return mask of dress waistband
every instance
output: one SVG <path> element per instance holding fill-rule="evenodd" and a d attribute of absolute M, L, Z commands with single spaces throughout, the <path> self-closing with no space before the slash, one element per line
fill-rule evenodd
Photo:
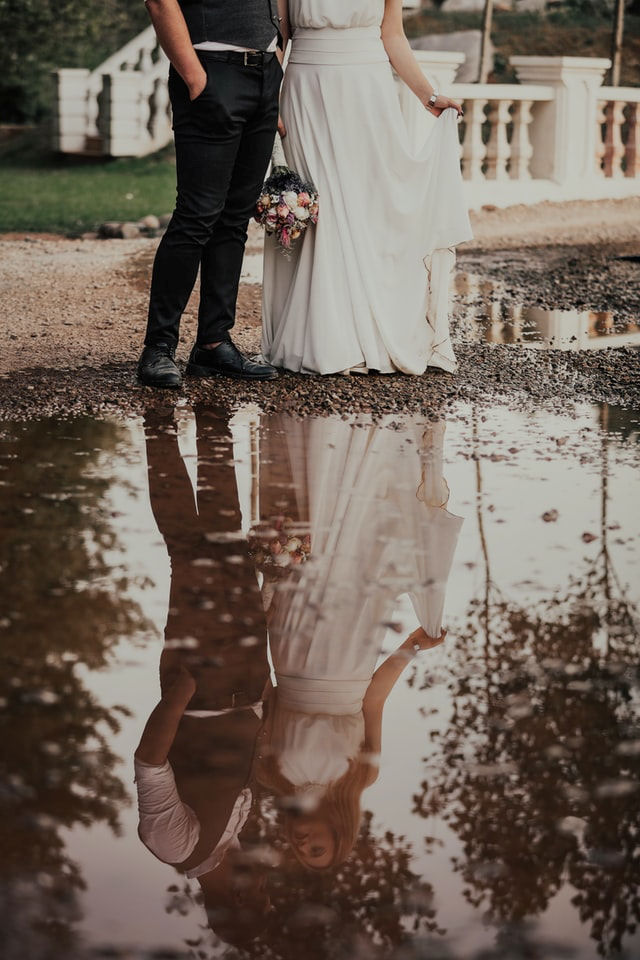
<path fill-rule="evenodd" d="M 370 681 L 366 679 L 353 680 L 317 679 L 281 675 L 276 673 L 279 705 L 287 709 L 307 714 L 356 715 L 362 710 L 363 699 Z"/>
<path fill-rule="evenodd" d="M 351 65 L 388 62 L 388 56 L 382 43 L 379 26 L 342 29 L 325 28 L 313 29 L 295 28 L 289 62 L 304 64 Z"/>

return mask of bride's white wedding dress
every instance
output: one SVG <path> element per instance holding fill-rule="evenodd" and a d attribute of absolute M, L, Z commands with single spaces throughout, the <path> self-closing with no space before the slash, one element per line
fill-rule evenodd
<path fill-rule="evenodd" d="M 467 211 L 463 198 L 455 110 L 446 110 L 435 123 L 420 154 L 412 152 L 396 86 L 380 33 L 385 0 L 288 0 L 293 40 L 282 91 L 281 112 L 288 134 L 283 143 L 288 164 L 301 175 L 313 180 L 321 196 L 318 226 L 308 229 L 288 260 L 268 237 L 266 242 L 263 296 L 263 352 L 270 362 L 293 371 L 329 374 L 351 369 L 421 374 L 431 365 L 451 372 L 457 365 L 449 337 L 448 313 L 450 272 L 454 261 L 453 246 L 472 238 Z"/>
<path fill-rule="evenodd" d="M 270 745 L 280 769 L 297 791 L 320 795 L 327 784 L 338 780 L 361 750 L 364 734 L 363 701 L 401 595 L 408 593 L 417 621 L 431 637 L 440 635 L 447 585 L 463 520 L 447 511 L 449 491 L 443 476 L 444 423 L 393 431 L 390 417 L 383 423 L 356 428 L 334 418 L 299 421 L 282 419 L 285 448 L 289 454 L 296 501 L 308 515 L 311 544 L 310 562 L 293 569 L 292 577 L 277 587 L 269 624 L 269 643 L 278 691 Z"/>

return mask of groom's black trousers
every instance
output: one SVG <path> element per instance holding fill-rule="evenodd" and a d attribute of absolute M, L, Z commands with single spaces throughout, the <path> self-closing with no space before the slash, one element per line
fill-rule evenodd
<path fill-rule="evenodd" d="M 179 339 L 179 322 L 201 268 L 201 286 L 197 342 L 203 344 L 224 340 L 233 325 L 248 224 L 267 169 L 277 127 L 279 90 L 283 74 L 276 54 L 265 54 L 259 66 L 221 60 L 213 53 L 197 51 L 208 77 L 204 92 L 190 102 L 187 86 L 172 67 L 169 76 L 169 90 L 173 114 L 177 175 L 177 206 L 156 254 L 152 277 L 146 345 L 165 343 L 175 347 Z"/>

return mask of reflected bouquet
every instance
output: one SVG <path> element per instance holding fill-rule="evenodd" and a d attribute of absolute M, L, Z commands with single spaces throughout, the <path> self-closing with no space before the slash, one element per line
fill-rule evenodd
<path fill-rule="evenodd" d="M 306 182 L 287 166 L 279 137 L 277 137 L 272 158 L 272 169 L 270 175 L 263 185 L 261 194 L 257 201 L 254 219 L 265 228 L 266 233 L 273 236 L 284 251 L 289 251 L 296 240 L 300 237 L 310 224 L 315 225 L 318 219 L 318 193 L 312 182 Z"/>

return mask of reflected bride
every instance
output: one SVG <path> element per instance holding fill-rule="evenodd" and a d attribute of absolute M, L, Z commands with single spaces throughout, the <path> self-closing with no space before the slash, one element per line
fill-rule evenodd
<path fill-rule="evenodd" d="M 362 792 L 377 779 L 384 703 L 406 666 L 420 653 L 443 642 L 442 617 L 446 585 L 462 521 L 447 511 L 448 489 L 442 475 L 443 424 L 399 430 L 390 424 L 354 425 L 330 419 L 305 424 L 284 418 L 265 440 L 265 464 L 274 462 L 268 448 L 271 442 L 286 446 L 290 467 L 289 482 L 260 483 L 264 505 L 271 496 L 297 518 L 269 511 L 269 521 L 254 531 L 254 555 L 263 561 L 263 589 L 276 684 L 270 695 L 257 753 L 256 780 L 279 797 L 286 836 L 297 859 L 308 869 L 323 870 L 345 861 L 351 852 L 360 828 Z M 393 613 L 401 593 L 408 593 L 420 626 L 375 669 Z M 310 553 L 303 563 L 286 565 L 287 576 L 279 576 L 283 567 L 270 564 L 274 548 L 288 552 L 307 535 Z M 283 500 L 283 486 L 292 489 L 291 501 Z M 295 536 L 273 534 L 288 528 Z"/>

